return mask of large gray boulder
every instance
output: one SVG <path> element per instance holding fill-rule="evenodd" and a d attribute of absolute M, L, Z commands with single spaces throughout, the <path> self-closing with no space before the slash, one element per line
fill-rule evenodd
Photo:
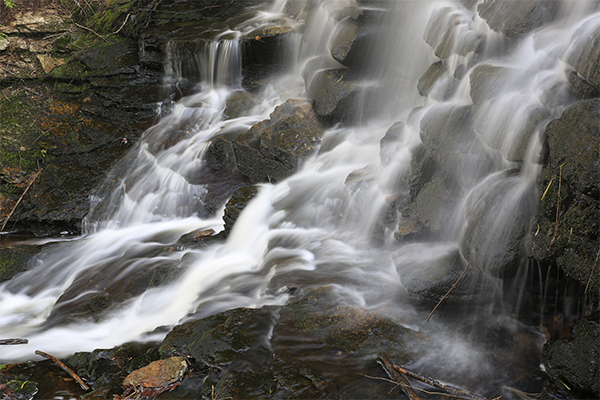
<path fill-rule="evenodd" d="M 362 106 L 369 105 L 368 100 L 377 88 L 375 87 L 366 87 L 357 80 L 356 74 L 347 69 L 327 69 L 316 72 L 306 89 L 308 94 L 314 101 L 315 110 L 318 115 L 332 121 L 354 121 L 360 118 Z"/>
<path fill-rule="evenodd" d="M 330 42 L 332 57 L 343 65 L 356 70 L 363 70 L 368 64 L 369 56 L 375 47 L 377 28 L 371 21 L 365 18 L 357 19 L 350 16 L 339 22 L 336 26 L 336 31 Z"/>
<path fill-rule="evenodd" d="M 560 2 L 553 0 L 522 0 L 518 1 L 506 0 L 487 0 L 479 4 L 477 8 L 479 15 L 485 20 L 492 30 L 502 33 L 509 38 L 516 38 L 538 27 L 552 19 L 558 8 Z"/>
<path fill-rule="evenodd" d="M 472 12 L 456 4 L 445 4 L 434 9 L 427 25 L 424 35 L 424 41 L 434 49 L 434 54 L 438 57 L 444 59 L 452 55 L 457 55 L 464 56 L 472 52 L 481 52 L 485 43 L 485 36 L 471 26 L 473 19 Z"/>
<path fill-rule="evenodd" d="M 523 161 L 526 155 L 528 147 L 534 134 L 548 118 L 549 113 L 537 97 L 529 94 L 516 96 L 512 89 L 516 89 L 528 85 L 532 77 L 528 72 L 508 67 L 485 64 L 481 64 L 474 68 L 470 75 L 470 93 L 473 103 L 473 127 L 482 137 L 486 144 L 495 149 L 500 150 L 505 158 L 510 161 Z M 558 91 L 554 91 L 555 96 Z"/>
<path fill-rule="evenodd" d="M 462 256 L 477 268 L 495 277 L 511 278 L 526 260 L 525 242 L 530 231 L 531 221 L 536 205 L 536 188 L 534 184 L 526 181 L 511 171 L 505 171 L 491 176 L 475 188 L 467 198 L 461 215 L 461 230 L 458 243 Z"/>
<path fill-rule="evenodd" d="M 467 189 L 471 187 L 490 173 L 502 166 L 502 157 L 491 149 L 487 147 L 473 129 L 472 124 L 471 106 L 440 104 L 429 109 L 422 119 L 420 135 L 422 142 L 429 153 L 449 175 L 457 181 L 461 187 Z"/>

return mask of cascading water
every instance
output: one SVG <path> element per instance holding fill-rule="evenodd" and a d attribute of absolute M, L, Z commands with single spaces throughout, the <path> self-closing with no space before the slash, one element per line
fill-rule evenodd
<path fill-rule="evenodd" d="M 507 361 L 518 348 L 488 347 L 472 338 L 462 327 L 452 328 L 437 320 L 423 327 L 421 311 L 413 310 L 402 286 L 419 272 L 450 258 L 461 269 L 470 264 L 488 273 L 475 279 L 473 284 L 499 291 L 502 284 L 495 276 L 512 276 L 524 260 L 522 247 L 535 206 L 535 185 L 542 150 L 540 136 L 546 123 L 572 102 L 560 58 L 577 28 L 599 16 L 593 1 L 569 11 L 565 1 L 554 22 L 526 36 L 507 51 L 500 35 L 491 31 L 474 10 L 458 2 L 400 2 L 384 16 L 381 47 L 374 49 L 372 63 L 365 67 L 366 86 L 379 88 L 360 124 L 335 126 L 326 132 L 322 143 L 334 143 L 308 159 L 297 173 L 280 183 L 262 185 L 258 196 L 244 209 L 227 240 L 198 251 L 175 245 L 180 238 L 190 232 L 223 229 L 223 210 L 207 201 L 207 188 L 200 178 L 206 166 L 203 158 L 211 138 L 246 129 L 268 117 L 273 108 L 289 98 L 306 96 L 300 65 L 313 63 L 313 71 L 337 65 L 325 46 L 333 31 L 334 15 L 354 2 L 323 1 L 314 11 L 289 74 L 275 78 L 261 93 L 262 102 L 243 116 L 227 119 L 224 115 L 227 98 L 241 87 L 240 32 L 227 31 L 193 51 L 179 43 L 170 43 L 167 52 L 173 55 L 166 63 L 167 83 L 177 85 L 182 79 L 199 79 L 198 93 L 181 98 L 116 167 L 92 199 L 92 209 L 84 222 L 84 235 L 37 257 L 36 267 L 0 286 L 0 322 L 3 337 L 27 337 L 31 345 L 2 349 L 0 360 L 32 359 L 34 349 L 42 349 L 58 356 L 114 346 L 130 340 L 159 340 L 166 333 L 154 329 L 233 308 L 285 304 L 289 297 L 285 288 L 300 279 L 306 287 L 328 284 L 339 293 L 341 303 L 401 316 L 410 326 L 427 331 L 433 340 L 413 365 L 464 382 L 503 378 L 503 370 L 491 364 Z M 390 210 L 390 199 L 397 203 L 399 225 L 408 218 L 402 210 L 411 203 L 408 178 L 415 152 L 422 142 L 435 155 L 439 169 L 456 185 L 446 190 L 456 194 L 452 201 L 443 202 L 444 226 L 431 226 L 431 234 L 417 242 L 399 244 L 393 237 L 393 228 L 381 228 L 381 218 Z M 416 93 L 418 79 L 434 59 L 424 37 L 441 58 L 445 46 L 453 46 L 452 56 L 443 60 L 443 74 L 422 98 Z M 176 268 L 180 273 L 170 284 L 141 291 L 133 286 L 134 278 L 151 279 L 155 271 Z M 68 311 L 72 305 L 92 299 L 107 305 L 92 321 Z M 487 323 L 509 335 L 523 328 L 504 314 Z M 260 23 L 262 16 L 282 13 L 284 2 L 277 1 L 272 12 L 259 15 L 251 24 Z M 473 92 L 470 84 L 478 79 L 485 81 L 486 91 Z M 386 136 L 389 126 L 401 120 L 398 137 Z M 489 297 L 480 293 L 473 297 L 487 309 Z M 534 334 L 532 348 L 539 350 L 539 338 Z M 505 359 L 495 352 L 511 352 Z M 313 77 L 305 75 L 307 88 Z"/>

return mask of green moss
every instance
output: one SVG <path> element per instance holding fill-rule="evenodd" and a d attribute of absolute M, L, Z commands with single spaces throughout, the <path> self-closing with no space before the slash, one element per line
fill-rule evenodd
<path fill-rule="evenodd" d="M 88 21 L 88 26 L 98 33 L 106 35 L 117 31 L 124 22 L 131 8 L 131 3 L 125 4 L 107 8 L 91 17 Z"/>
<path fill-rule="evenodd" d="M 52 70 L 49 74 L 50 78 L 60 79 L 64 79 L 75 80 L 80 81 L 85 79 L 85 75 L 87 68 L 82 62 L 72 59 L 65 64 L 57 67 Z"/>

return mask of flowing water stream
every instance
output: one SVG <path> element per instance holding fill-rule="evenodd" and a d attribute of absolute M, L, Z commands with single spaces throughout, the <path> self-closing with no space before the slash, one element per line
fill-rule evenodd
<path fill-rule="evenodd" d="M 242 70 L 239 39 L 244 29 L 224 32 L 183 65 L 177 57 L 177 42 L 169 45 L 170 58 L 165 63 L 166 84 L 173 85 L 195 73 L 200 82 L 195 93 L 174 102 L 129 154 L 115 166 L 106 183 L 94 195 L 82 236 L 57 245 L 37 257 L 35 267 L 0 286 L 0 323 L 3 337 L 25 337 L 31 344 L 1 349 L 2 361 L 32 359 L 37 348 L 58 356 L 110 347 L 132 340 L 160 340 L 166 333 L 158 327 L 171 326 L 190 318 L 199 318 L 232 308 L 285 304 L 289 298 L 288 286 L 332 285 L 339 294 L 340 304 L 369 308 L 403 318 L 412 329 L 429 331 L 436 345 L 423 349 L 415 367 L 446 371 L 446 376 L 503 379 L 498 364 L 523 351 L 493 338 L 473 340 L 466 327 L 489 325 L 497 335 L 529 332 L 528 351 L 539 352 L 543 338 L 502 311 L 503 280 L 491 277 L 468 322 L 435 320 L 423 324 L 427 313 L 412 305 L 400 279 L 414 267 L 461 251 L 463 258 L 493 272 L 504 251 L 494 244 L 526 226 L 535 209 L 535 180 L 540 171 L 541 135 L 544 125 L 572 102 L 561 57 L 576 30 L 586 22 L 600 19 L 596 2 L 563 1 L 559 14 L 544 27 L 509 45 L 470 8 L 457 1 L 399 1 L 384 14 L 380 47 L 374 49 L 365 72 L 365 85 L 383 87 L 354 124 L 336 125 L 325 133 L 322 143 L 334 143 L 308 159 L 297 173 L 282 182 L 261 185 L 259 194 L 244 209 L 227 240 L 200 250 L 174 246 L 181 236 L 198 230 L 223 230 L 222 208 L 215 211 L 206 206 L 206 186 L 196 178 L 205 168 L 203 158 L 210 138 L 229 132 L 242 131 L 267 118 L 274 108 L 288 99 L 307 97 L 302 72 L 305 62 L 328 53 L 327 43 L 334 30 L 334 14 L 353 1 L 321 1 L 303 34 L 291 34 L 288 41 L 290 58 L 288 73 L 275 77 L 261 90 L 261 102 L 242 117 L 224 119 L 227 96 L 240 88 Z M 443 152 L 446 145 L 427 135 L 427 128 L 459 131 L 461 110 L 473 106 L 472 131 L 460 133 L 460 159 L 448 156 L 443 166 L 460 184 L 456 201 L 448 205 L 445 227 L 420 242 L 400 246 L 389 229 L 381 233 L 378 222 L 391 197 L 408 204 L 412 149 L 424 141 Z M 423 97 L 416 91 L 418 79 L 436 58 L 422 37 L 440 43 L 447 24 L 454 24 L 454 47 L 459 48 L 476 36 L 484 45 L 478 54 L 457 50 L 445 61 L 448 73 Z M 107 295 L 130 293 L 124 301 L 94 320 L 61 314 L 71 303 L 102 294 Z M 138 293 L 130 285 L 135 277 L 160 266 L 183 271 L 174 282 Z M 470 74 L 483 64 L 503 71 L 476 105 L 470 95 Z M 260 11 L 246 26 L 266 23 L 283 11 L 285 2 L 277 0 L 270 10 Z M 391 124 L 403 120 L 404 129 L 397 139 L 380 143 Z M 486 209 L 484 223 L 474 226 L 470 223 L 482 207 Z M 482 239 L 477 252 L 471 250 L 465 237 Z M 359 170 L 360 179 L 347 179 Z M 525 147 L 517 157 L 515 146 Z"/>

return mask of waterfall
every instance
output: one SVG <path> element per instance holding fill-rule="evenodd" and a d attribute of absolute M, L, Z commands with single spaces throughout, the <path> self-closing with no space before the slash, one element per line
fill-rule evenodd
<path fill-rule="evenodd" d="M 327 51 L 340 12 L 353 2 L 322 1 L 315 7 L 302 35 L 293 32 L 288 41 L 295 46 L 289 73 L 273 78 L 260 95 L 260 102 L 244 115 L 228 119 L 224 113 L 229 95 L 242 89 L 241 31 L 224 31 L 211 41 L 168 42 L 165 66 L 166 85 L 194 84 L 194 93 L 182 96 L 117 165 L 92 197 L 92 209 L 83 222 L 83 235 L 37 256 L 35 267 L 0 286 L 0 322 L 3 337 L 28 337 L 30 346 L 3 349 L 0 360 L 32 359 L 34 349 L 41 348 L 57 356 L 113 346 L 131 340 L 160 340 L 165 333 L 155 329 L 234 308 L 286 304 L 290 295 L 285 289 L 299 280 L 305 286 L 331 284 L 339 294 L 341 303 L 402 316 L 419 329 L 405 286 L 420 273 L 452 260 L 462 269 L 469 264 L 483 275 L 473 278 L 486 294 L 502 290 L 502 277 L 513 277 L 524 261 L 522 248 L 536 204 L 535 182 L 541 168 L 544 125 L 574 101 L 565 77 L 565 64 L 560 58 L 577 29 L 598 14 L 593 2 L 561 2 L 561 8 L 545 26 L 509 43 L 489 27 L 469 2 L 431 1 L 399 2 L 385 13 L 378 42 L 364 71 L 364 87 L 377 88 L 377 97 L 367 97 L 359 123 L 336 124 L 325 132 L 320 150 L 305 161 L 297 173 L 277 184 L 265 183 L 240 216 L 227 240 L 192 249 L 177 245 L 180 238 L 194 231 L 223 231 L 223 204 L 212 204 L 202 175 L 206 173 L 205 153 L 211 139 L 267 120 L 275 107 L 290 98 L 305 97 L 315 72 L 339 65 Z M 486 365 L 487 353 L 437 322 L 440 333 L 416 365 L 436 365 L 435 352 L 450 350 L 457 364 L 455 374 L 468 373 L 479 376 L 472 365 Z M 405 244 L 396 242 L 395 228 L 411 222 L 412 208 L 440 216 L 429 220 L 428 234 Z M 437 166 L 433 178 L 414 196 L 409 178 L 424 145 Z M 130 285 L 133 276 L 151 281 L 154 273 L 178 271 L 168 283 L 141 292 Z M 70 313 L 70 307 L 93 298 L 106 305 L 94 320 Z M 442 74 L 427 90 L 417 90 L 422 75 L 436 62 Z M 270 15 L 284 12 L 286 2 L 276 1 Z M 393 213 L 392 224 L 381 219 Z M 428 191 L 431 199 L 417 203 Z"/>

